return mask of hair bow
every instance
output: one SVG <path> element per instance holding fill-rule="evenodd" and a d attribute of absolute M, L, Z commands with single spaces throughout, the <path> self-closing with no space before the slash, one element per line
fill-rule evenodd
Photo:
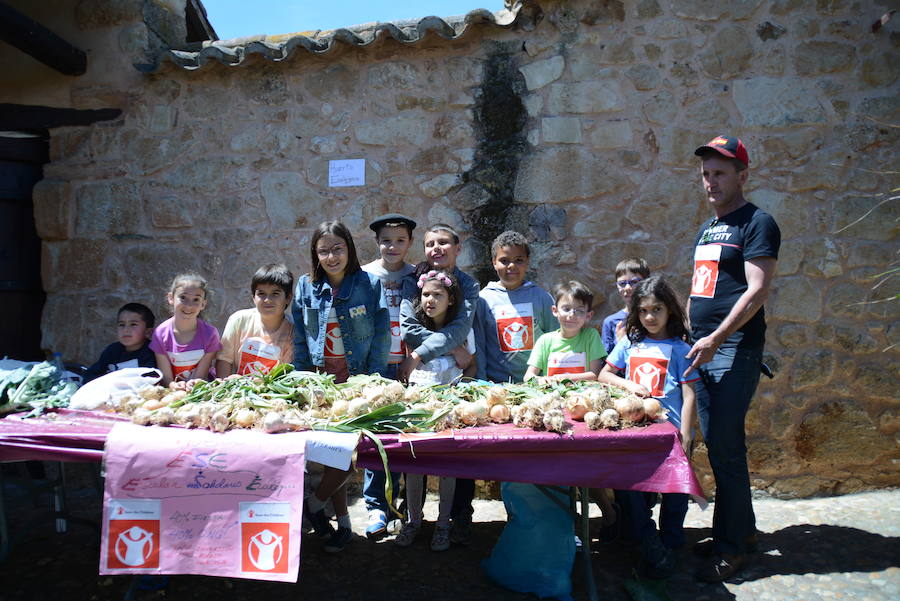
<path fill-rule="evenodd" d="M 434 270 L 431 270 L 420 275 L 417 284 L 418 288 L 423 288 L 426 281 L 434 279 L 439 281 L 448 288 L 452 286 L 452 282 L 450 278 L 446 273 Z"/>

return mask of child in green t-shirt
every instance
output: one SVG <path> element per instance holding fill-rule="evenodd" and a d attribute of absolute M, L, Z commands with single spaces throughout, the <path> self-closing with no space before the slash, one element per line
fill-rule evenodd
<path fill-rule="evenodd" d="M 607 355 L 598 332 L 588 324 L 593 315 L 592 307 L 593 295 L 590 289 L 580 282 L 573 280 L 557 286 L 554 291 L 556 303 L 552 308 L 553 315 L 558 318 L 561 328 L 557 331 L 543 334 L 536 343 L 528 361 L 529 366 L 524 377 L 526 381 L 539 376 L 542 381 L 564 380 L 595 380 L 603 365 L 603 360 Z"/>

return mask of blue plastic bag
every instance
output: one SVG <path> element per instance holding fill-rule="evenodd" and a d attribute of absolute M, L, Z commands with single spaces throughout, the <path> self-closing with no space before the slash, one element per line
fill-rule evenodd
<path fill-rule="evenodd" d="M 490 578 L 500 585 L 511 590 L 535 594 L 540 598 L 554 597 L 565 600 L 571 599 L 571 575 L 575 553 L 573 518 L 564 508 L 568 506 L 568 497 L 560 492 L 547 490 L 563 504 L 559 506 L 534 485 L 530 484 L 503 482 L 500 488 L 508 516 L 507 524 L 492 551 L 490 557 L 482 562 L 482 567 Z"/>

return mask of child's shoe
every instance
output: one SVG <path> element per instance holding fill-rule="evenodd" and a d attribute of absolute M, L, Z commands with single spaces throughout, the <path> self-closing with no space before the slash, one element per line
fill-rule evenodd
<path fill-rule="evenodd" d="M 334 535 L 335 531 L 328 518 L 323 508 L 316 512 L 308 511 L 306 505 L 304 505 L 305 516 L 307 520 L 313 528 L 315 535 L 320 538 L 327 538 Z"/>
<path fill-rule="evenodd" d="M 430 546 L 432 551 L 444 551 L 449 549 L 451 543 L 450 538 L 450 527 L 445 525 L 437 525 L 434 530 Z"/>
<path fill-rule="evenodd" d="M 400 547 L 408 547 L 413 543 L 421 526 L 421 522 L 409 522 L 404 525 L 402 529 L 393 542 Z"/>
<path fill-rule="evenodd" d="M 472 540 L 472 515 L 464 514 L 458 516 L 452 520 L 449 536 L 452 543 L 458 544 L 466 546 L 470 545 Z"/>
<path fill-rule="evenodd" d="M 677 566 L 677 553 L 665 547 L 662 543 L 658 535 L 655 534 L 644 539 L 641 544 L 641 570 L 644 575 L 652 579 L 667 579 L 675 573 Z"/>
<path fill-rule="evenodd" d="M 340 553 L 352 539 L 352 529 L 340 526 L 332 535 L 324 546 L 324 551 L 331 553 Z"/>
<path fill-rule="evenodd" d="M 377 540 L 383 537 L 387 534 L 387 528 L 388 522 L 385 512 L 378 510 L 373 510 L 368 512 L 368 521 L 366 529 L 366 537 L 373 540 Z"/>

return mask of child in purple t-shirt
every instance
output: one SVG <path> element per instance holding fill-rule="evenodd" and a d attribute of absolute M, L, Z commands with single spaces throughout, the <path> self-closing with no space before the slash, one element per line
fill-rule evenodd
<path fill-rule="evenodd" d="M 163 384 L 167 385 L 174 380 L 207 379 L 211 374 L 212 362 L 221 346 L 218 330 L 199 318 L 207 303 L 208 289 L 206 279 L 196 274 L 187 273 L 175 276 L 166 298 L 173 311 L 173 316 L 155 328 L 149 348 L 155 353 L 158 368 L 163 374 Z"/>

